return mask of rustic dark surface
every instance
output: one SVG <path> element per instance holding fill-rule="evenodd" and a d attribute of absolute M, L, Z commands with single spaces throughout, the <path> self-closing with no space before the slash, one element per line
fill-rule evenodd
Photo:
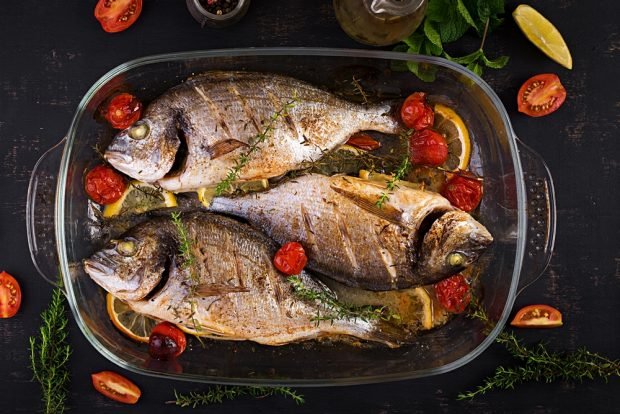
<path fill-rule="evenodd" d="M 38 157 L 65 134 L 78 103 L 92 83 L 114 66 L 143 55 L 186 50 L 257 46 L 318 46 L 363 48 L 340 31 L 329 0 L 254 0 L 246 17 L 239 24 L 224 30 L 201 29 L 191 18 L 182 0 L 148 0 L 137 24 L 122 34 L 106 35 L 93 17 L 94 0 L 1 1 L 0 10 L 0 190 L 0 267 L 19 277 L 25 298 L 18 316 L 0 322 L 0 413 L 39 411 L 39 389 L 28 368 L 27 339 L 38 329 L 39 315 L 49 301 L 51 289 L 37 274 L 29 258 L 25 228 L 26 190 L 30 172 Z M 486 42 L 489 55 L 508 54 L 512 59 L 505 69 L 487 72 L 484 76 L 505 103 L 517 134 L 544 157 L 555 177 L 558 208 L 557 244 L 551 266 L 540 280 L 517 298 L 516 307 L 538 302 L 555 305 L 565 314 L 565 326 L 554 330 L 517 332 L 527 343 L 545 339 L 554 350 L 573 350 L 580 346 L 620 359 L 620 317 L 618 297 L 620 293 L 619 187 L 620 84 L 617 79 L 620 61 L 619 2 L 610 0 L 593 3 L 573 0 L 550 0 L 531 3 L 556 24 L 571 48 L 575 63 L 571 72 L 548 60 L 523 37 L 511 19 Z M 496 344 L 473 362 L 448 374 L 423 379 L 357 387 L 302 389 L 307 404 L 297 407 L 289 400 L 277 397 L 261 400 L 241 400 L 203 409 L 208 412 L 389 413 L 435 412 L 520 412 L 543 413 L 620 412 L 620 379 L 580 383 L 526 384 L 513 391 L 493 392 L 472 402 L 456 402 L 457 392 L 473 388 L 499 364 L 511 364 L 510 357 Z M 125 374 L 140 385 L 144 394 L 138 406 L 125 407 L 101 397 L 90 386 L 90 373 L 105 369 L 118 369 L 94 350 L 71 321 L 71 343 L 74 350 L 71 365 L 70 407 L 72 413 L 181 412 L 179 408 L 163 404 L 172 397 L 172 390 L 198 390 L 204 386 Z M 568 100 L 557 113 L 542 119 L 527 118 L 516 111 L 515 95 L 522 82 L 535 73 L 558 72 L 568 92 Z M 475 47 L 475 39 L 458 44 L 465 49 Z M 507 10 L 512 11 L 518 3 L 508 1 Z"/>

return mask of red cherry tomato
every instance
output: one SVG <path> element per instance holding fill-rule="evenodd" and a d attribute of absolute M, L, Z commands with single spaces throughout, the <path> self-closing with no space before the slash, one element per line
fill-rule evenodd
<path fill-rule="evenodd" d="M 456 175 L 447 182 L 441 193 L 445 198 L 449 200 L 452 205 L 466 212 L 470 212 L 476 208 L 482 199 L 483 191 L 483 185 L 481 181 L 474 178 L 470 178 L 459 175 Z"/>
<path fill-rule="evenodd" d="M 370 135 L 363 133 L 357 133 L 350 137 L 346 144 L 368 151 L 372 151 L 381 147 L 381 143 L 374 139 Z"/>
<path fill-rule="evenodd" d="M 175 358 L 182 354 L 186 348 L 186 335 L 178 328 L 175 325 L 168 322 L 161 322 L 154 327 L 149 338 L 149 352 L 150 356 L 156 359 L 166 360 Z"/>
<path fill-rule="evenodd" d="M 118 129 L 125 129 L 127 128 L 140 119 L 142 112 L 142 104 L 134 95 L 127 93 L 121 93 L 111 98 L 110 100 L 103 110 L 103 115 L 113 128 Z"/>
<path fill-rule="evenodd" d="M 519 111 L 533 117 L 539 117 L 547 115 L 554 112 L 562 105 L 566 98 L 566 91 L 557 75 L 553 74 L 540 74 L 532 77 L 525 82 L 521 87 L 518 93 L 517 101 Z"/>
<path fill-rule="evenodd" d="M 127 186 L 124 178 L 111 167 L 103 165 L 98 165 L 88 172 L 85 178 L 85 190 L 89 197 L 95 202 L 103 205 L 112 203 L 118 200 L 124 192 Z"/>
<path fill-rule="evenodd" d="M 471 300 L 471 294 L 469 286 L 464 276 L 460 274 L 456 274 L 439 282 L 434 286 L 435 288 L 436 296 L 440 304 L 448 311 L 454 313 L 462 313 L 468 306 Z"/>
<path fill-rule="evenodd" d="M 519 310 L 511 323 L 511 326 L 527 328 L 550 328 L 562 326 L 562 315 L 559 310 L 547 305 L 538 304 L 540 305 L 529 305 Z"/>
<path fill-rule="evenodd" d="M 97 391 L 109 398 L 116 401 L 127 404 L 135 404 L 139 399 L 141 395 L 141 390 L 133 382 L 117 373 L 110 371 L 103 371 L 91 375 L 92 384 Z"/>
<path fill-rule="evenodd" d="M 415 92 L 406 98 L 401 108 L 400 114 L 403 122 L 408 128 L 418 131 L 423 130 L 433 125 L 434 121 L 434 110 L 426 103 L 426 94 L 422 92 Z"/>
<path fill-rule="evenodd" d="M 307 263 L 307 257 L 303 247 L 300 243 L 294 242 L 288 242 L 281 247 L 277 252 L 274 258 L 274 265 L 279 271 L 287 275 L 295 275 L 300 273 Z"/>
<path fill-rule="evenodd" d="M 119 32 L 125 30 L 133 24 L 138 18 L 142 10 L 143 0 L 99 0 L 95 8 L 94 15 L 101 25 L 104 31 L 111 33 Z"/>
<path fill-rule="evenodd" d="M 445 138 L 440 134 L 430 129 L 425 129 L 425 130 L 414 132 L 410 138 L 410 144 L 409 149 L 411 162 L 415 165 L 438 166 L 444 164 L 448 157 L 448 147 Z"/>
<path fill-rule="evenodd" d="M 0 318 L 11 318 L 17 313 L 21 305 L 22 295 L 20 286 L 16 279 L 11 275 L 4 271 L 0 273 Z"/>

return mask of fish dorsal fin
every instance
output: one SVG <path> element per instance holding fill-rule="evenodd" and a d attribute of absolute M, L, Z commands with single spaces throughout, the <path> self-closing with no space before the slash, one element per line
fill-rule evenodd
<path fill-rule="evenodd" d="M 247 143 L 234 139 L 228 139 L 216 143 L 208 148 L 207 151 L 212 159 L 216 159 L 233 151 L 240 147 L 247 147 L 248 145 Z"/>
<path fill-rule="evenodd" d="M 402 221 L 402 216 L 403 212 L 387 201 L 380 206 L 376 205 L 382 193 L 388 190 L 384 187 L 377 183 L 353 177 L 343 176 L 331 177 L 330 186 L 334 191 L 350 200 L 359 207 L 387 221 L 400 225 Z"/>

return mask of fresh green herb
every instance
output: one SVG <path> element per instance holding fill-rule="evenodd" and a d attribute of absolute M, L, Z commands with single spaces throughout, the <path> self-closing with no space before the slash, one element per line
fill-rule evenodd
<path fill-rule="evenodd" d="M 43 413 L 62 413 L 66 411 L 67 390 L 70 379 L 68 365 L 71 350 L 67 341 L 68 335 L 68 320 L 65 307 L 65 297 L 60 286 L 53 290 L 51 302 L 48 307 L 41 315 L 42 323 L 37 337 L 33 336 L 29 337 L 30 359 L 30 366 L 35 380 L 40 384 L 42 392 Z"/>
<path fill-rule="evenodd" d="M 557 353 L 549 351 L 544 343 L 539 343 L 531 347 L 527 347 L 511 332 L 502 331 L 496 338 L 496 342 L 503 344 L 512 356 L 523 364 L 522 365 L 506 368 L 502 366 L 498 367 L 493 375 L 485 379 L 483 383 L 474 390 L 459 394 L 457 398 L 461 400 L 470 400 L 489 391 L 497 389 L 512 389 L 518 384 L 530 381 L 549 383 L 558 380 L 581 382 L 585 379 L 603 378 L 607 381 L 611 376 L 620 376 L 620 360 L 611 360 L 605 357 L 582 348 L 574 352 Z M 479 305 L 474 304 L 470 317 L 483 321 L 488 329 L 490 325 L 489 318 Z"/>
<path fill-rule="evenodd" d="M 392 192 L 397 185 L 398 181 L 402 180 L 406 175 L 412 166 L 410 161 L 408 157 L 405 157 L 399 166 L 391 179 L 387 182 L 386 187 L 386 191 L 384 191 L 376 202 L 377 207 L 382 208 L 385 202 L 389 201 L 389 197 L 388 193 Z"/>
<path fill-rule="evenodd" d="M 297 96 L 294 96 L 291 100 L 285 103 L 281 109 L 272 114 L 263 130 L 252 139 L 249 147 L 245 152 L 240 155 L 238 159 L 234 161 L 234 166 L 230 168 L 226 177 L 216 185 L 215 195 L 219 196 L 229 191 L 232 191 L 234 182 L 238 179 L 240 172 L 249 162 L 251 158 L 251 155 L 259 149 L 260 144 L 267 140 L 274 130 L 275 124 L 280 118 L 288 116 L 290 109 L 292 109 L 298 101 Z"/>
<path fill-rule="evenodd" d="M 338 319 L 345 319 L 352 320 L 359 319 L 367 322 L 371 320 L 383 320 L 388 321 L 392 319 L 396 320 L 400 320 L 400 315 L 390 312 L 386 306 L 378 307 L 369 305 L 363 306 L 357 306 L 339 302 L 334 294 L 326 290 L 317 290 L 306 286 L 299 276 L 291 276 L 287 279 L 292 286 L 295 294 L 302 299 L 311 302 L 318 302 L 322 307 L 324 311 L 322 315 L 320 308 L 317 311 L 317 315 L 311 319 L 319 325 L 321 321 L 328 321 L 332 322 Z"/>
<path fill-rule="evenodd" d="M 226 400 L 233 400 L 242 396 L 250 396 L 256 398 L 261 398 L 278 395 L 293 399 L 297 405 L 304 404 L 305 402 L 303 395 L 299 394 L 294 390 L 288 387 L 240 386 L 221 386 L 217 385 L 208 389 L 208 391 L 200 393 L 196 392 L 191 392 L 185 395 L 174 391 L 175 396 L 175 400 L 167 403 L 173 403 L 181 407 L 190 407 L 195 408 L 201 405 L 206 405 L 219 404 Z"/>
<path fill-rule="evenodd" d="M 504 0 L 429 0 L 424 21 L 414 33 L 401 44 L 397 46 L 395 50 L 411 53 L 444 57 L 457 63 L 461 64 L 481 76 L 485 67 L 497 69 L 504 67 L 507 63 L 509 58 L 505 55 L 493 60 L 486 57 L 483 47 L 488 33 L 502 23 L 503 19 L 498 17 L 504 13 Z M 462 57 L 452 57 L 444 49 L 444 45 L 455 41 L 462 37 L 467 31 L 473 29 L 482 39 L 480 47 L 474 52 Z M 436 70 L 434 66 L 416 62 L 409 62 L 396 66 L 396 69 L 409 70 L 415 74 L 421 79 L 429 82 L 435 79 Z"/>

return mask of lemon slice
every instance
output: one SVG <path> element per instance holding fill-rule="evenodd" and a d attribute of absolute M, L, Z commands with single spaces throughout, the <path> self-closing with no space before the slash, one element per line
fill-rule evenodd
<path fill-rule="evenodd" d="M 537 11 L 529 5 L 522 4 L 517 7 L 513 13 L 513 17 L 519 27 L 530 41 L 550 58 L 561 65 L 572 70 L 572 57 L 568 48 L 562 36 L 555 26 Z"/>
<path fill-rule="evenodd" d="M 139 342 L 148 343 L 150 334 L 153 328 L 158 322 L 157 320 L 134 311 L 125 303 L 108 292 L 106 299 L 106 306 L 108 314 L 112 322 L 117 329 L 126 336 L 135 341 Z"/>
<path fill-rule="evenodd" d="M 462 119 L 453 109 L 441 104 L 436 104 L 434 107 L 435 116 L 434 123 L 434 129 L 445 137 L 448 147 L 448 160 L 441 166 L 449 171 L 464 170 L 468 167 L 471 153 L 471 143 L 468 130 Z"/>
<path fill-rule="evenodd" d="M 150 184 L 138 181 L 132 181 L 127 188 L 119 200 L 111 204 L 105 206 L 103 212 L 104 217 L 110 217 L 127 214 L 140 214 L 154 209 L 168 207 L 176 207 L 177 203 L 176 198 L 173 193 L 154 186 Z"/>

